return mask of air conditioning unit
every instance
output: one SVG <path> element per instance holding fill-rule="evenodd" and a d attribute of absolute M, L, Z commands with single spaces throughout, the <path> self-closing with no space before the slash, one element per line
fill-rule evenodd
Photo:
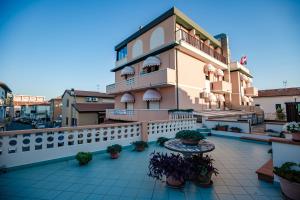
<path fill-rule="evenodd" d="M 97 97 L 93 97 L 92 100 L 94 102 L 98 102 L 98 98 Z"/>
<path fill-rule="evenodd" d="M 93 98 L 91 97 L 86 97 L 86 101 L 88 102 L 92 102 L 93 100 Z"/>

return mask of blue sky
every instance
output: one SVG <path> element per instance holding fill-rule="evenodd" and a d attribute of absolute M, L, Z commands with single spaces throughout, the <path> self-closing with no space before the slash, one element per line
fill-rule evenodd
<path fill-rule="evenodd" d="M 228 34 L 230 39 L 230 46 L 233 59 L 238 59 L 244 54 L 248 56 L 248 65 L 254 77 L 254 85 L 261 89 L 283 87 L 282 80 L 288 80 L 287 87 L 300 86 L 300 1 L 281 0 L 223 1 L 216 0 L 212 1 L 164 0 L 139 1 L 131 0 L 126 1 L 82 0 L 47 0 L 41 1 L 23 0 L 0 0 L 0 80 L 8 84 L 15 94 L 43 95 L 49 98 L 61 95 L 66 88 L 73 88 L 87 90 L 97 90 L 97 85 L 100 84 L 100 91 L 105 91 L 105 86 L 114 82 L 114 75 L 110 70 L 114 65 L 115 57 L 114 46 L 138 29 L 139 25 L 144 25 L 173 6 L 177 7 L 211 34 L 215 35 L 222 32 Z"/>

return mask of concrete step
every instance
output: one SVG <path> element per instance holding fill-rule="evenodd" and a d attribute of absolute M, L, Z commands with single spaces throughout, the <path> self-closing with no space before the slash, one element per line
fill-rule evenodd
<path fill-rule="evenodd" d="M 240 137 L 240 139 L 254 141 L 261 142 L 270 143 L 270 140 L 268 139 L 262 138 L 252 137 L 242 136 L 244 137 Z"/>
<path fill-rule="evenodd" d="M 257 175 L 259 180 L 261 180 L 272 183 L 274 181 L 273 166 L 273 162 L 271 158 L 270 160 L 269 160 L 256 171 Z"/>

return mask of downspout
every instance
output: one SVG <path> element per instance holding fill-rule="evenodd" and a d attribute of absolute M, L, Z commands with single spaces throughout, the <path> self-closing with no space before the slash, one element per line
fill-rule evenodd
<path fill-rule="evenodd" d="M 179 94 L 178 79 L 178 62 L 177 49 L 175 49 L 176 55 L 175 53 L 176 59 L 176 65 L 175 63 L 176 67 L 176 101 L 177 99 L 176 103 L 176 105 L 177 103 L 176 108 L 179 109 Z"/>

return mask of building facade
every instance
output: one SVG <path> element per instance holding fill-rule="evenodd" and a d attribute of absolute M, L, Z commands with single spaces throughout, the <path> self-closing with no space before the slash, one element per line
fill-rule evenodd
<path fill-rule="evenodd" d="M 60 121 L 62 118 L 62 98 L 60 97 L 55 97 L 57 98 L 53 98 L 49 100 L 50 106 L 50 118 L 51 122 L 58 121 L 56 120 Z"/>
<path fill-rule="evenodd" d="M 6 122 L 7 122 L 6 119 L 9 115 L 9 111 L 12 106 L 12 101 L 11 103 L 12 95 L 11 90 L 5 83 L 1 82 L 0 82 L 0 131 L 1 131 L 5 130 Z"/>
<path fill-rule="evenodd" d="M 247 90 L 239 86 L 241 88 L 236 92 L 239 96 L 232 98 L 233 84 L 231 80 L 231 75 L 236 76 L 239 83 L 241 71 L 236 72 L 231 70 L 229 44 L 228 37 L 224 34 L 220 34 L 216 36 L 212 36 L 176 8 L 172 8 L 130 36 L 115 47 L 116 53 L 116 61 L 115 66 L 111 71 L 115 73 L 115 83 L 107 86 L 107 93 L 115 95 L 115 109 L 107 111 L 107 117 L 111 119 L 137 121 L 155 119 L 168 119 L 170 109 L 193 109 L 194 111 L 213 110 L 223 110 L 228 105 L 242 105 L 242 98 L 246 99 L 240 90 Z M 251 78 L 249 74 L 244 74 L 246 76 Z M 243 85 L 246 89 L 248 85 Z M 249 103 L 244 105 L 251 105 L 250 101 Z"/>
<path fill-rule="evenodd" d="M 286 120 L 291 121 L 300 121 L 300 87 L 296 87 L 294 88 L 281 88 L 277 89 L 261 90 L 258 91 L 258 96 L 254 98 L 254 104 L 260 106 L 264 111 L 266 120 L 267 119 L 276 119 L 277 117 L 276 112 L 278 109 L 282 109 L 284 114 L 285 114 Z"/>
<path fill-rule="evenodd" d="M 50 103 L 46 101 L 47 102 L 36 103 L 32 103 L 28 105 L 22 105 L 21 108 L 20 113 L 20 117 L 23 118 L 29 119 L 31 120 L 42 121 L 47 122 L 45 121 L 50 121 Z"/>
<path fill-rule="evenodd" d="M 66 90 L 62 96 L 62 126 L 75 126 L 88 125 L 99 124 L 104 122 L 105 114 L 106 109 L 110 109 L 114 108 L 114 96 L 103 93 L 91 91 L 71 90 Z"/>
<path fill-rule="evenodd" d="M 44 96 L 40 96 L 24 95 L 14 95 L 13 98 L 14 110 L 14 117 L 21 117 L 21 107 L 24 106 L 28 106 L 37 104 L 44 103 L 46 100 Z M 22 108 L 25 109 L 24 107 Z"/>

